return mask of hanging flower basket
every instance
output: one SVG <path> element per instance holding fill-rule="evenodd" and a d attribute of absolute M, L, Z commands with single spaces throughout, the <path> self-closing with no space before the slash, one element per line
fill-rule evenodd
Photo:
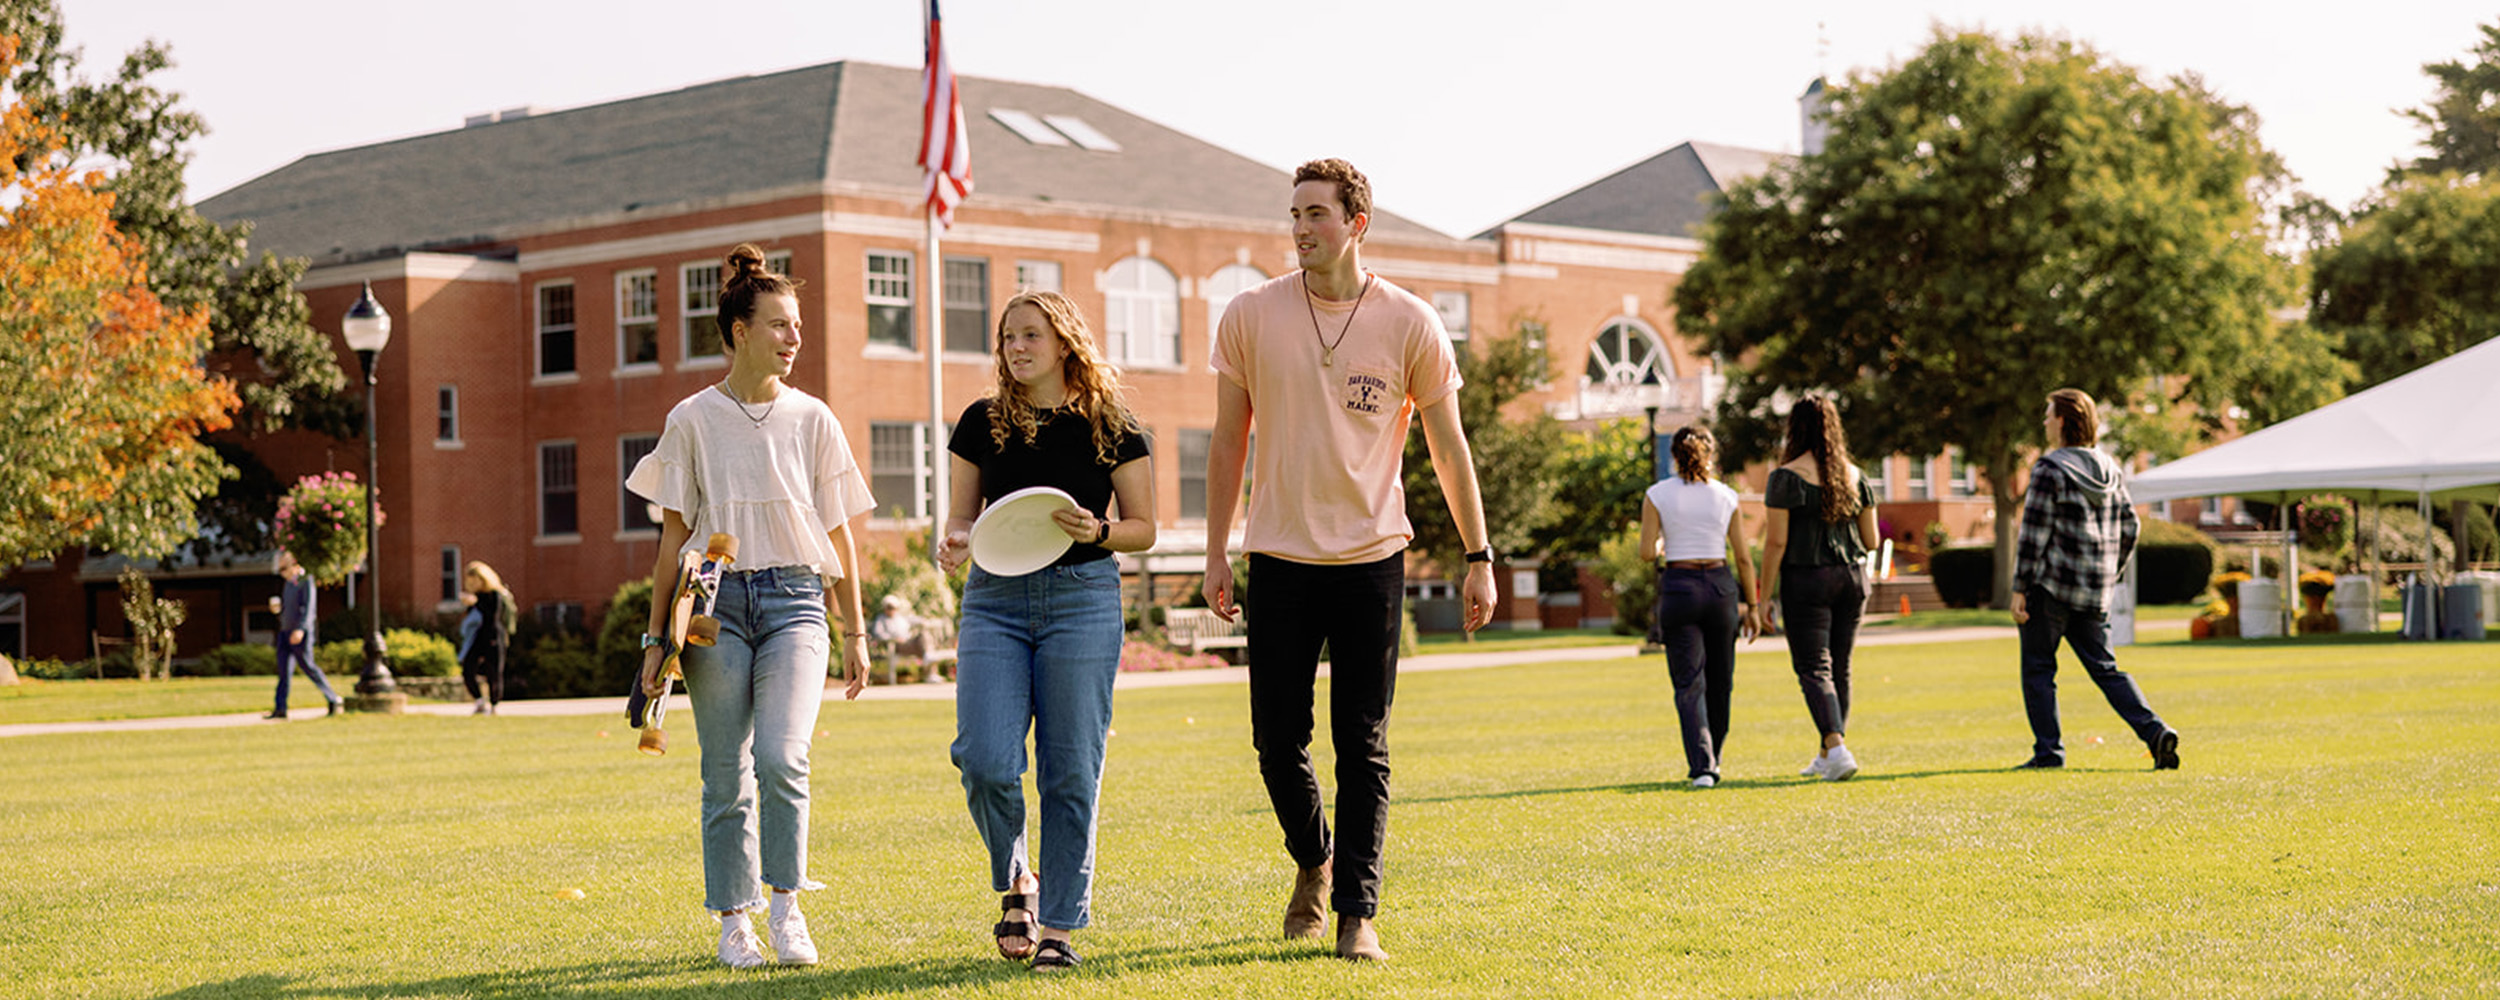
<path fill-rule="evenodd" d="M 336 584 L 362 564 L 366 556 L 365 486 L 352 473 L 336 471 L 301 478 L 279 502 L 275 535 L 280 546 L 293 555 L 318 584 Z M 376 528 L 385 519 L 376 507 Z"/>

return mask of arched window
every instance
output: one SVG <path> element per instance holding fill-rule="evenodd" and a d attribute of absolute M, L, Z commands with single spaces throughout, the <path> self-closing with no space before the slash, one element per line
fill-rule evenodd
<path fill-rule="evenodd" d="M 1208 336 L 1212 338 L 1226 308 L 1237 295 L 1266 281 L 1269 277 L 1257 268 L 1244 264 L 1233 264 L 1220 269 L 1202 283 L 1203 294 L 1208 306 Z"/>
<path fill-rule="evenodd" d="M 1180 364 L 1179 337 L 1179 281 L 1169 269 L 1149 258 L 1133 256 L 1117 261 L 1105 275 L 1106 314 L 1106 351 L 1118 363 L 1176 367 Z"/>
<path fill-rule="evenodd" d="M 1592 386 L 1625 387 L 1648 385 L 1671 386 L 1674 374 L 1672 361 L 1655 331 L 1637 318 L 1621 317 L 1609 322 L 1592 343 L 1585 371 L 1586 383 Z"/>

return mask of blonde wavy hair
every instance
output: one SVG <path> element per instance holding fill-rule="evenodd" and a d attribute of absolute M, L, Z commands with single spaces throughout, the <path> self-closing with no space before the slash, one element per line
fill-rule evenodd
<path fill-rule="evenodd" d="M 1027 388 L 1010 373 L 1004 348 L 1007 317 L 1016 307 L 1028 305 L 1039 311 L 1065 351 L 1061 371 L 1067 394 L 1063 407 L 1086 418 L 1099 462 L 1109 466 L 1117 461 L 1117 442 L 1125 432 L 1142 431 L 1127 402 L 1118 369 L 1100 356 L 1088 326 L 1072 301 L 1054 291 L 1025 291 L 1011 298 L 1000 311 L 993 355 L 997 383 L 990 393 L 989 431 L 994 446 L 1003 450 L 1011 439 L 1020 439 L 1029 446 L 1037 443 L 1040 417 Z"/>

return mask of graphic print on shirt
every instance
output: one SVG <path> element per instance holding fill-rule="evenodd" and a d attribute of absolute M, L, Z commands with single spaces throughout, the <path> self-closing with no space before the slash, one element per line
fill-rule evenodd
<path fill-rule="evenodd" d="M 1346 374 L 1339 386 L 1340 402 L 1346 411 L 1370 417 L 1378 417 L 1390 412 L 1402 396 L 1391 373 L 1380 369 L 1354 369 Z"/>

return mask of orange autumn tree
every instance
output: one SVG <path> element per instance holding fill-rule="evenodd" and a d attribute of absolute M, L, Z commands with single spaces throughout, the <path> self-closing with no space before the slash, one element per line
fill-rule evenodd
<path fill-rule="evenodd" d="M 198 437 L 226 427 L 239 400 L 230 382 L 207 374 L 200 361 L 210 342 L 208 309 L 168 310 L 148 288 L 143 257 L 110 221 L 111 196 L 97 189 L 102 177 L 68 163 L 54 131 L 33 116 L 14 92 L 0 93 L 0 567 L 40 558 L 80 543 L 141 557 L 161 556 L 196 534 L 195 504 L 231 472 Z M 0 36 L 0 81 L 16 67 L 17 39 Z"/>

